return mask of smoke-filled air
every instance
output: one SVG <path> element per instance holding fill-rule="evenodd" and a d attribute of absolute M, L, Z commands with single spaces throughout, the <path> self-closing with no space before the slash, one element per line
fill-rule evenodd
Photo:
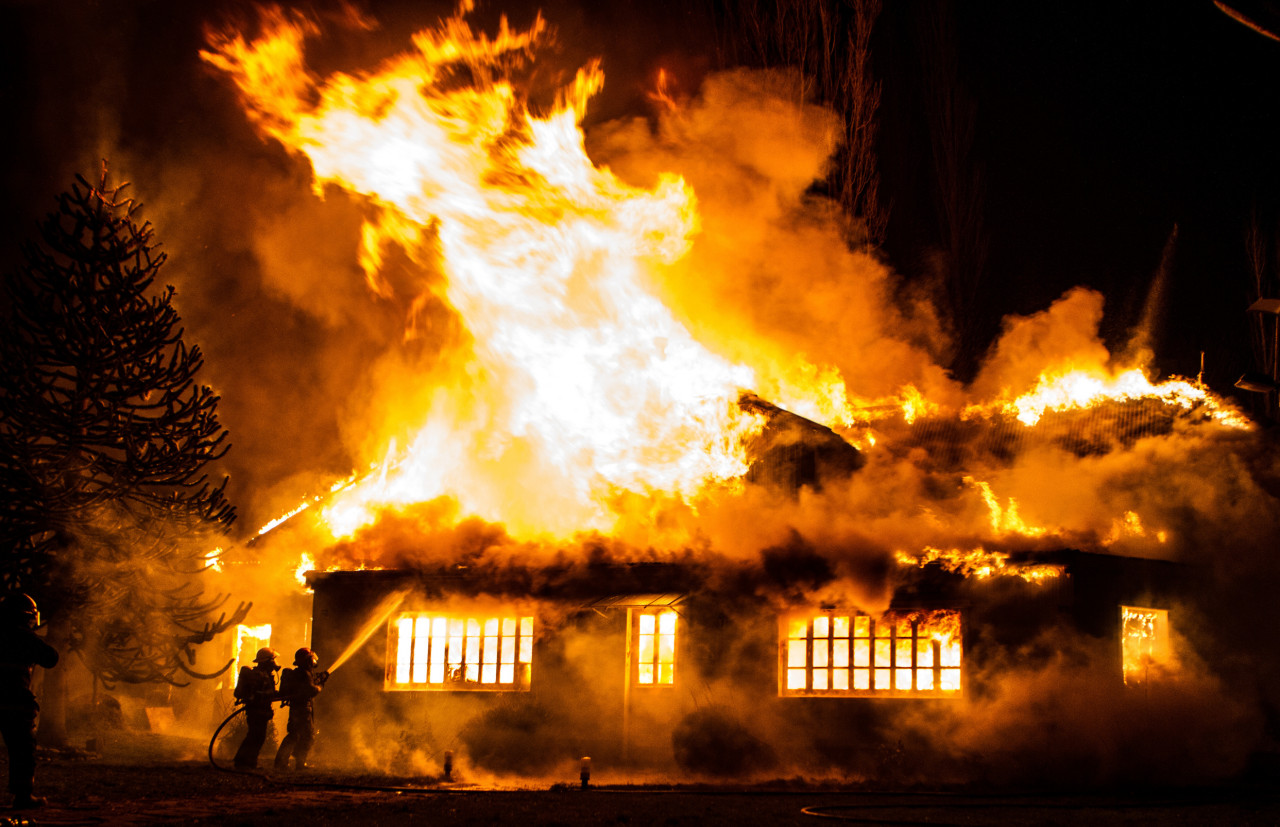
<path fill-rule="evenodd" d="M 189 329 L 203 344 L 236 446 L 228 460 L 242 509 L 241 541 L 225 555 L 259 561 L 258 609 L 301 589 L 293 570 L 432 569 L 462 564 L 505 594 L 554 563 L 559 574 L 603 562 L 670 562 L 697 570 L 699 586 L 784 606 L 800 600 L 875 614 L 887 610 L 896 588 L 927 567 L 941 568 L 995 603 L 1026 588 L 1063 588 L 1053 567 L 1015 566 L 1019 555 L 1069 549 L 1185 563 L 1202 572 L 1203 591 L 1187 597 L 1173 645 L 1184 681 L 1138 699 L 1081 667 L 1111 656 L 1090 639 L 1058 627 L 998 646 L 983 665 L 982 691 L 930 705 L 882 709 L 880 771 L 958 779 L 977 766 L 988 780 L 1016 780 L 1031 764 L 1069 779 L 1210 778 L 1237 771 L 1260 737 L 1262 710 L 1277 700 L 1274 657 L 1260 664 L 1249 647 L 1280 632 L 1262 610 L 1279 532 L 1280 453 L 1247 416 L 1192 377 L 1157 376 L 1139 330 L 1122 356 L 1109 352 L 1100 333 L 1106 296 L 1080 286 L 1032 314 L 1007 317 L 972 381 L 961 383 L 945 367 L 952 343 L 931 298 L 907 287 L 820 187 L 844 134 L 840 116 L 805 99 L 799 72 L 738 69 L 707 74 L 697 88 L 676 94 L 653 77 L 648 111 L 604 122 L 586 116 L 608 79 L 598 61 L 566 68 L 553 19 L 481 28 L 468 4 L 406 38 L 353 11 L 341 19 L 270 7 L 245 20 L 209 22 L 201 59 L 260 141 L 257 152 L 284 156 L 277 178 L 243 178 L 246 245 L 233 260 L 261 275 L 230 296 L 200 282 L 198 228 L 177 195 L 186 160 L 164 158 L 165 180 L 149 214 L 170 246 Z M 843 446 L 844 473 L 819 472 L 800 486 L 769 485 L 761 453 L 788 414 Z M 761 759 L 735 768 L 745 775 L 834 775 L 821 758 L 789 740 L 784 722 L 763 711 L 749 723 Z M 698 691 L 731 710 L 736 673 L 724 663 Z M 705 709 L 679 736 L 688 751 L 720 724 Z M 726 601 L 724 614 L 747 628 L 752 604 Z M 351 759 L 377 765 L 386 754 L 361 746 Z M 226 158 L 231 175 L 261 162 Z"/>

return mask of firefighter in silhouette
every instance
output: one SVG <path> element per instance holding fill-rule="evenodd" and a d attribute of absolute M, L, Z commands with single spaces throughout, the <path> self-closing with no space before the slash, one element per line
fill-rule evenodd
<path fill-rule="evenodd" d="M 256 769 L 259 753 L 266 739 L 268 726 L 273 716 L 272 703 L 278 699 L 275 674 L 280 668 L 276 663 L 277 654 L 272 648 L 260 648 L 255 657 L 255 666 L 251 668 L 246 666 L 241 668 L 234 693 L 237 702 L 245 705 L 247 724 L 247 732 L 234 758 L 235 767 L 241 769 Z"/>
<path fill-rule="evenodd" d="M 34 665 L 52 669 L 60 659 L 57 651 L 34 633 L 40 624 L 38 608 L 31 597 L 22 593 L 11 593 L 0 600 L 0 726 L 8 753 L 9 769 L 9 789 L 14 797 L 12 805 L 16 810 L 39 807 L 45 803 L 44 799 L 33 796 L 36 740 L 36 725 L 39 707 L 31 688 Z"/>
<path fill-rule="evenodd" d="M 275 757 L 274 764 L 276 770 L 288 770 L 290 756 L 294 761 L 294 769 L 301 770 L 306 767 L 306 761 L 314 740 L 314 715 L 313 700 L 320 692 L 329 675 L 327 671 L 316 671 L 319 658 L 311 649 L 303 647 L 296 651 L 292 669 L 284 669 L 280 682 L 280 697 L 289 710 L 286 736 L 282 741 Z"/>

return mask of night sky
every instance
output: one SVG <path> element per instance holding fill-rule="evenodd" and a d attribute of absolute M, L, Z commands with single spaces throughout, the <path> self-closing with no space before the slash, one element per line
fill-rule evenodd
<path fill-rule="evenodd" d="M 1232 382 L 1251 365 L 1244 309 L 1252 299 L 1243 238 L 1253 210 L 1272 243 L 1280 234 L 1280 44 L 1242 27 L 1205 0 L 1194 2 L 959 3 L 956 20 L 961 82 L 975 103 L 988 252 L 979 326 L 994 336 L 1003 315 L 1036 313 L 1073 285 L 1093 286 L 1108 297 L 1104 334 L 1112 349 L 1122 346 L 1141 313 L 1176 225 L 1154 344 L 1158 371 L 1194 376 L 1206 351 L 1205 381 L 1219 393 L 1233 393 Z M 248 336 L 323 352 L 336 334 L 261 291 L 247 238 L 256 212 L 281 207 L 308 188 L 305 166 L 254 136 L 227 82 L 199 62 L 203 24 L 252 9 L 250 3 L 4 1 L 1 36 L 6 177 L 0 266 L 11 272 L 19 245 L 78 171 L 91 176 L 104 153 L 144 204 L 172 258 L 165 276 L 176 282 L 189 336 L 203 345 L 212 371 L 253 370 L 260 378 L 255 390 L 286 411 L 299 385 L 345 381 L 342 376 L 296 375 L 288 364 L 235 365 L 233 342 Z M 632 1 L 584 8 L 563 1 L 542 6 L 560 32 L 561 58 L 570 67 L 589 55 L 602 55 L 608 81 L 590 117 L 606 121 L 640 105 L 658 65 L 671 68 L 687 86 L 717 65 L 713 38 L 702 12 Z M 907 281 L 919 277 L 937 230 L 930 181 L 928 137 L 920 111 L 918 4 L 888 1 L 873 41 L 874 67 L 884 86 L 881 131 L 882 192 L 892 207 L 886 250 L 888 261 Z M 410 31 L 433 23 L 450 6 L 400 2 L 363 4 L 384 26 L 372 38 L 340 40 L 320 60 L 367 60 L 403 46 Z M 342 474 L 348 461 L 325 435 L 301 436 L 297 448 Z M 234 430 L 258 401 L 225 394 L 224 422 Z M 528 24 L 530 11 L 509 6 L 514 25 Z M 491 19 L 505 8 L 488 2 L 477 19 Z M 288 457 L 279 457 L 275 477 L 287 476 Z"/>

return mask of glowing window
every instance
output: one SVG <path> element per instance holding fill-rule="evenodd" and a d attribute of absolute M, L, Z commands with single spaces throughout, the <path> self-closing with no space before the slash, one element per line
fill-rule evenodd
<path fill-rule="evenodd" d="M 660 611 L 637 611 L 632 619 L 635 650 L 635 683 L 639 686 L 657 687 L 674 685 L 674 674 L 676 646 L 677 614 L 673 610 Z"/>
<path fill-rule="evenodd" d="M 879 618 L 848 612 L 828 612 L 790 615 L 780 620 L 780 696 L 946 697 L 959 695 L 962 683 L 960 612 L 949 610 L 932 611 L 890 612 Z"/>
<path fill-rule="evenodd" d="M 1121 606 L 1122 632 L 1121 636 L 1123 676 L 1124 683 L 1129 686 L 1140 685 L 1155 677 L 1171 665 L 1168 610 L 1125 606 Z"/>
<path fill-rule="evenodd" d="M 533 617 L 489 617 L 448 615 L 424 613 L 403 613 L 390 624 L 385 688 L 389 690 L 444 690 L 448 691 L 529 690 L 533 637 Z"/>
<path fill-rule="evenodd" d="M 257 626 L 238 625 L 234 653 L 237 663 L 237 671 L 244 666 L 253 667 L 256 654 L 260 648 L 269 647 L 272 633 L 272 627 L 269 623 Z"/>

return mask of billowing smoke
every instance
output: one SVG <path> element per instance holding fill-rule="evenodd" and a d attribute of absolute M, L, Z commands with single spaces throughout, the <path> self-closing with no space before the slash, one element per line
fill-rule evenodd
<path fill-rule="evenodd" d="M 335 541 L 319 522 L 300 517 L 237 553 L 261 563 L 262 578 L 250 584 L 261 611 L 287 611 L 300 548 L 321 568 L 467 568 L 485 574 L 495 595 L 533 594 L 588 579 L 602 565 L 654 562 L 690 567 L 707 593 L 759 597 L 780 608 L 801 601 L 882 612 L 904 575 L 896 556 L 930 547 L 1019 551 L 1070 548 L 1163 558 L 1199 567 L 1205 587 L 1181 616 L 1183 681 L 1138 698 L 1113 685 L 1094 642 L 1057 628 L 1008 650 L 988 666 L 985 694 L 943 707 L 886 713 L 874 750 L 859 759 L 864 775 L 983 772 L 991 780 L 1013 780 L 1036 760 L 1059 777 L 1080 780 L 1216 777 L 1239 770 L 1245 755 L 1266 741 L 1260 718 L 1280 700 L 1280 674 L 1250 651 L 1250 641 L 1276 639 L 1278 621 L 1266 612 L 1280 525 L 1280 455 L 1267 435 L 1221 427 L 1193 413 L 1158 410 L 1154 428 L 1052 438 L 1005 419 L 940 415 L 911 423 L 868 406 L 851 422 L 838 417 L 848 399 L 896 401 L 906 385 L 950 412 L 1025 392 L 1045 370 L 1114 365 L 1100 334 L 1105 297 L 1077 287 L 1040 312 L 1008 319 L 972 384 L 957 383 L 938 360 L 949 349 L 934 309 L 873 254 L 848 248 L 851 219 L 813 191 L 836 147 L 838 118 L 803 99 L 793 74 L 739 70 L 706 76 L 696 94 L 639 116 L 593 124 L 585 136 L 589 155 L 633 187 L 652 188 L 662 172 L 682 174 L 695 195 L 700 223 L 686 255 L 652 271 L 652 287 L 696 340 L 730 362 L 751 366 L 760 396 L 834 428 L 858 447 L 865 462 L 855 473 L 794 491 L 729 484 L 685 497 L 650 491 L 612 490 L 606 506 L 617 519 L 612 531 L 538 540 L 465 512 L 448 496 L 383 512 L 377 520 Z M 352 473 L 382 463 L 418 428 L 471 336 L 466 320 L 439 297 L 443 275 L 431 260 L 391 252 L 380 292 L 369 289 L 357 258 L 367 203 L 333 186 L 315 195 L 308 163 L 253 135 L 226 80 L 196 59 L 204 35 L 193 28 L 169 48 L 186 50 L 170 86 L 135 107 L 176 126 L 177 138 L 111 136 L 109 154 L 119 177 L 131 178 L 168 252 L 189 340 L 201 344 L 235 446 L 226 462 L 245 535 Z M 675 732 L 675 753 L 687 769 L 708 775 L 805 772 L 817 775 L 833 744 L 797 745 L 789 721 L 742 720 L 735 687 L 748 679 L 775 680 L 776 657 L 747 645 L 719 654 L 699 707 L 686 712 Z M 535 710 L 497 707 L 482 721 L 434 741 L 429 732 L 389 753 L 379 746 L 405 730 L 364 721 L 363 762 L 382 766 L 390 754 L 415 773 L 439 768 L 443 748 L 470 750 L 478 772 L 543 772 L 537 755 L 562 756 L 576 749 L 550 702 Z M 753 611 L 727 597 L 720 625 L 751 627 Z M 1194 739 L 1163 726 L 1165 720 L 1194 721 Z M 728 754 L 740 762 L 727 767 L 708 757 Z M 819 385 L 844 388 L 842 394 L 813 394 Z M 565 646 L 590 648 L 571 633 Z"/>

